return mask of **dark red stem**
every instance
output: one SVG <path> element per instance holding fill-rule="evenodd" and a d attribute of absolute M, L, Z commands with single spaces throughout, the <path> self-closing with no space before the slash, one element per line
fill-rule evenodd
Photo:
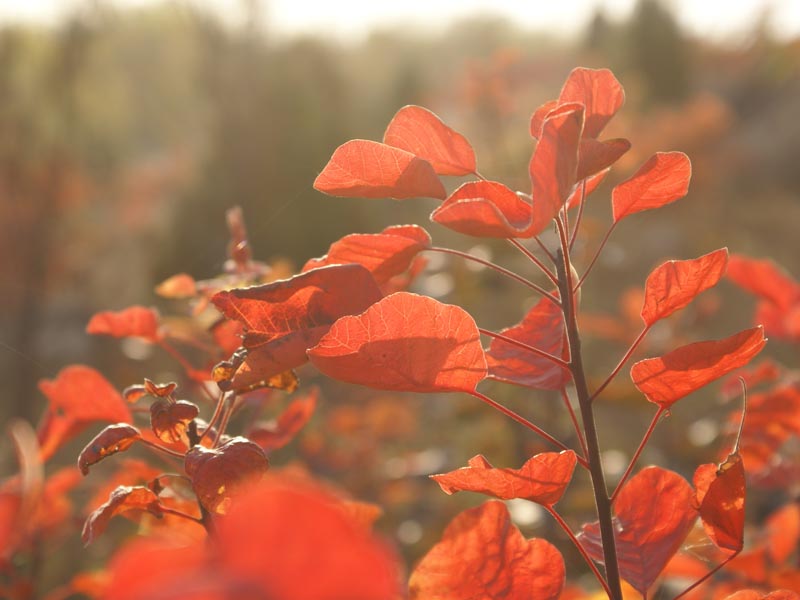
<path fill-rule="evenodd" d="M 720 570 L 740 553 L 742 549 L 738 550 L 697 581 L 673 598 L 673 600 L 677 600 L 700 585 Z"/>
<path fill-rule="evenodd" d="M 573 289 L 576 291 L 580 288 L 590 273 L 600 255 L 616 225 L 616 222 L 611 225 L 600 244 L 595 254 L 578 283 Z"/>
<path fill-rule="evenodd" d="M 587 449 L 585 439 L 584 440 L 582 429 L 579 424 L 574 410 L 571 404 L 566 388 L 562 387 L 560 391 L 563 400 L 572 421 L 573 425 L 584 455 L 584 458 L 587 454 Z"/>
<path fill-rule="evenodd" d="M 649 331 L 650 326 L 646 326 L 634 341 L 611 373 L 592 395 L 590 400 L 594 401 L 598 396 L 611 382 L 629 359 Z"/>
<path fill-rule="evenodd" d="M 560 358 L 546 352 L 542 350 L 515 339 L 502 334 L 479 328 L 480 333 L 518 347 L 550 361 L 565 369 L 569 370 L 569 363 Z"/>
<path fill-rule="evenodd" d="M 519 241 L 515 239 L 509 238 L 508 240 L 510 244 L 518 249 L 532 262 L 550 279 L 552 283 L 557 285 L 557 279 L 554 273 L 549 270 L 545 264 L 541 262 L 538 258 Z"/>
<path fill-rule="evenodd" d="M 649 426 L 631 460 L 628 466 L 619 481 L 614 491 L 611 496 L 611 500 L 612 506 L 622 487 L 632 471 L 649 439 L 654 431 L 659 420 L 666 410 L 660 407 L 654 416 Z"/>

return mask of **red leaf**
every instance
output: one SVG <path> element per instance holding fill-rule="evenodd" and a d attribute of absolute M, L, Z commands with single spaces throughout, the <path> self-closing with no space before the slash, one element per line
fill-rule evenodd
<path fill-rule="evenodd" d="M 598 69 L 576 68 L 569 75 L 560 93 L 558 103 L 562 105 L 566 103 L 579 103 L 585 105 L 585 115 L 584 136 L 591 138 L 596 138 L 609 121 L 624 104 L 625 96 L 623 88 L 610 70 L 606 69 Z"/>
<path fill-rule="evenodd" d="M 490 378 L 537 389 L 560 390 L 570 379 L 569 372 L 552 361 L 493 337 L 486 355 Z M 518 325 L 501 331 L 503 335 L 537 348 L 557 357 L 562 357 L 566 350 L 565 334 L 561 310 L 547 298 L 540 299 Z"/>
<path fill-rule="evenodd" d="M 202 506 L 212 514 L 226 514 L 230 508 L 233 498 L 243 493 L 260 480 L 269 467 L 269 461 L 259 446 L 243 437 L 236 437 L 216 449 L 207 449 L 202 446 L 195 446 L 186 454 L 184 468 L 192 483 L 193 488 Z"/>
<path fill-rule="evenodd" d="M 400 292 L 385 298 L 357 316 L 349 316 L 339 319 L 317 345 L 307 352 L 312 363 L 324 373 L 339 380 L 385 390 L 424 392 L 459 391 L 473 392 L 476 386 L 486 375 L 486 363 L 476 324 L 470 315 L 458 306 L 444 304 L 430 298 L 405 292 Z"/>
<path fill-rule="evenodd" d="M 410 105 L 400 109 L 390 122 L 384 136 L 384 144 L 407 151 L 429 162 L 437 174 L 458 176 L 473 173 L 477 167 L 473 149 L 465 137 L 444 124 L 434 113 L 422 107 Z"/>
<path fill-rule="evenodd" d="M 469 460 L 469 466 L 444 474 L 431 476 L 440 486 L 445 493 L 452 494 L 461 491 L 471 491 L 486 494 L 504 500 L 519 498 L 526 499 L 547 506 L 553 506 L 560 500 L 571 480 L 577 459 L 574 451 L 565 451 L 560 453 L 550 452 L 537 454 L 527 461 L 520 469 L 494 468 L 482 455 L 478 455 Z"/>
<path fill-rule="evenodd" d="M 431 220 L 460 233 L 478 237 L 514 238 L 522 234 L 530 223 L 532 215 L 531 205 L 501 183 L 489 181 L 478 181 L 463 184 L 444 201 L 430 216 Z"/>
<path fill-rule="evenodd" d="M 165 398 L 160 398 L 151 404 L 150 411 L 151 428 L 156 436 L 161 440 L 169 444 L 182 443 L 188 446 L 189 442 L 186 431 L 191 421 L 199 415 L 199 408 L 193 403 L 184 400 L 172 401 Z"/>
<path fill-rule="evenodd" d="M 679 261 L 671 260 L 657 267 L 648 277 L 645 287 L 645 298 L 641 314 L 645 324 L 649 326 L 689 304 L 701 292 L 714 286 L 721 278 L 725 271 L 728 255 L 727 249 L 723 248 L 695 259 Z"/>
<path fill-rule="evenodd" d="M 613 164 L 630 149 L 631 144 L 627 139 L 619 138 L 600 142 L 592 138 L 584 137 L 580 142 L 578 167 L 577 168 L 576 180 L 580 181 L 608 168 Z"/>
<path fill-rule="evenodd" d="M 308 260 L 301 272 L 306 272 L 312 269 L 333 264 L 360 264 L 370 271 L 378 285 L 384 285 L 392 278 L 407 271 L 417 254 L 430 246 L 430 237 L 424 229 L 415 225 L 388 227 L 378 234 L 350 234 L 333 243 L 324 257 Z"/>
<path fill-rule="evenodd" d="M 766 547 L 770 557 L 774 564 L 779 565 L 788 560 L 798 547 L 800 540 L 800 504 L 796 501 L 785 505 L 770 514 L 765 523 L 767 536 Z"/>
<path fill-rule="evenodd" d="M 533 154 L 529 167 L 532 184 L 533 206 L 533 220 L 526 233 L 527 238 L 540 233 L 558 213 L 572 193 L 576 180 L 578 160 L 578 151 L 583 124 L 583 107 L 573 104 L 561 106 L 548 116 L 543 126 L 542 135 Z"/>
<path fill-rule="evenodd" d="M 615 537 L 621 575 L 637 590 L 644 595 L 679 548 L 692 527 L 698 515 L 692 506 L 693 490 L 686 480 L 676 473 L 657 467 L 648 467 L 629 480 L 619 493 L 614 504 L 615 518 Z M 591 557 L 599 562 L 603 563 L 603 550 L 598 522 L 584 525 L 578 537 Z"/>
<path fill-rule="evenodd" d="M 793 305 L 800 303 L 800 283 L 773 261 L 769 259 L 755 259 L 741 255 L 735 254 L 730 257 L 727 275 L 735 284 L 755 295 L 770 301 L 783 311 L 789 311 Z"/>
<path fill-rule="evenodd" d="M 531 117 L 530 126 L 530 133 L 533 138 L 540 139 L 544 122 L 548 115 L 559 106 L 558 100 L 550 100 L 539 106 Z"/>
<path fill-rule="evenodd" d="M 58 448 L 94 422 L 131 423 L 131 414 L 120 394 L 101 374 L 92 368 L 80 365 L 73 365 L 61 370 L 54 380 L 40 380 L 39 388 L 48 399 L 49 405 L 44 418 L 37 431 L 43 461 L 52 456 Z"/>
<path fill-rule="evenodd" d="M 616 186 L 612 192 L 613 219 L 615 223 L 632 214 L 642 211 L 657 208 L 675 201 L 686 195 L 691 177 L 691 164 L 687 156 L 680 152 L 658 152 L 651 157 L 633 176 Z"/>
<path fill-rule="evenodd" d="M 248 438 L 259 445 L 266 453 L 286 446 L 308 422 L 314 414 L 319 391 L 315 388 L 305 396 L 294 400 L 275 421 L 267 423 L 258 423 L 246 433 Z"/>
<path fill-rule="evenodd" d="M 585 193 L 586 199 L 594 192 L 604 180 L 610 169 L 606 169 L 587 179 L 585 183 Z M 578 185 L 567 202 L 567 207 L 571 209 L 578 206 L 583 193 L 582 189 L 583 185 Z"/>
<path fill-rule="evenodd" d="M 122 513 L 133 510 L 140 511 L 146 511 L 160 518 L 163 514 L 156 494 L 147 487 L 140 487 L 120 486 L 112 492 L 107 502 L 95 510 L 85 522 L 82 533 L 82 540 L 85 546 L 91 543 L 104 532 L 111 518 Z"/>
<path fill-rule="evenodd" d="M 78 460 L 78 466 L 83 475 L 87 475 L 90 466 L 113 454 L 127 450 L 130 446 L 141 438 L 141 433 L 137 428 L 127 424 L 121 423 L 108 426 L 90 441 L 80 454 Z"/>
<path fill-rule="evenodd" d="M 111 311 L 106 311 L 95 314 L 90 320 L 86 329 L 87 333 L 94 335 L 108 335 L 119 338 L 128 337 L 138 337 L 153 343 L 159 342 L 163 336 L 160 331 L 159 318 L 158 313 L 153 309 L 140 306 L 133 306 L 117 312 Z"/>
<path fill-rule="evenodd" d="M 428 197 L 442 199 L 446 198 L 446 191 L 430 163 L 404 150 L 376 142 L 365 140 L 352 140 L 338 147 L 328 163 L 314 182 L 314 188 L 326 194 L 343 197 L 384 198 L 404 199 L 419 197 Z"/>
<path fill-rule="evenodd" d="M 565 569 L 562 556 L 556 548 L 543 539 L 526 540 L 512 523 L 505 505 L 498 501 L 489 501 L 478 507 L 463 512 L 452 521 L 445 531 L 440 542 L 429 551 L 412 573 L 409 584 L 410 600 L 471 600 L 479 598 L 489 600 L 528 598 L 539 600 L 556 600 L 561 593 L 565 578 Z"/>
<path fill-rule="evenodd" d="M 193 277 L 185 273 L 180 273 L 168 278 L 158 285 L 155 289 L 156 294 L 165 298 L 174 299 L 185 299 L 194 297 L 198 292 L 196 283 Z"/>
<path fill-rule="evenodd" d="M 247 330 L 242 343 L 249 353 L 233 379 L 234 388 L 245 388 L 307 362 L 306 349 L 316 344 L 340 316 L 359 313 L 383 297 L 369 271 L 358 264 L 329 266 L 312 270 L 289 279 L 255 287 L 220 292 L 212 298 L 213 303 L 229 318 L 241 322 Z"/>
<path fill-rule="evenodd" d="M 762 350 L 766 342 L 761 326 L 743 331 L 721 340 L 699 342 L 680 347 L 661 357 L 646 359 L 634 364 L 631 370 L 631 378 L 638 389 L 651 401 L 668 410 L 673 403 L 735 369 L 745 365 Z"/>
<path fill-rule="evenodd" d="M 745 494 L 745 474 L 741 456 L 732 453 L 722 465 L 704 464 L 697 468 L 694 477 L 695 492 L 694 505 L 698 511 L 706 533 L 718 547 L 735 552 L 742 550 L 744 542 Z"/>

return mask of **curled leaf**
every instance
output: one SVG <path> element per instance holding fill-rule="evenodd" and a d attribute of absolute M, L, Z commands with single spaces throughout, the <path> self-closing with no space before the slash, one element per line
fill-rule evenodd
<path fill-rule="evenodd" d="M 430 217 L 431 220 L 458 232 L 478 237 L 513 238 L 522 234 L 530 222 L 532 214 L 532 206 L 503 184 L 491 181 L 477 181 L 463 184 L 449 196 L 441 206 L 434 210 Z"/>
<path fill-rule="evenodd" d="M 381 143 L 365 140 L 352 140 L 338 147 L 328 163 L 314 182 L 314 188 L 326 194 L 343 197 L 384 198 L 404 199 L 418 197 L 428 197 L 442 199 L 446 198 L 446 191 L 430 163 L 404 150 Z"/>
<path fill-rule="evenodd" d="M 163 336 L 161 332 L 158 313 L 153 309 L 140 306 L 133 306 L 120 311 L 106 311 L 95 314 L 90 320 L 86 329 L 87 333 L 95 335 L 107 335 L 119 338 L 128 337 L 137 337 L 156 344 Z"/>
<path fill-rule="evenodd" d="M 445 493 L 452 494 L 461 491 L 471 491 L 486 494 L 504 500 L 521 498 L 547 506 L 553 506 L 560 500 L 571 480 L 577 460 L 574 451 L 565 451 L 560 453 L 550 452 L 537 454 L 528 460 L 520 469 L 494 468 L 481 454 L 469 459 L 468 466 L 445 474 L 431 476 L 440 486 Z"/>
<path fill-rule="evenodd" d="M 409 584 L 410 600 L 469 600 L 477 598 L 492 600 L 515 598 L 534 598 L 538 600 L 555 600 L 560 596 L 565 580 L 564 562 L 559 550 L 543 539 L 526 540 L 511 522 L 506 506 L 501 502 L 493 500 L 461 513 L 447 527 L 440 542 L 429 551 L 413 571 Z"/>
<path fill-rule="evenodd" d="M 652 402 L 668 410 L 676 401 L 701 388 L 709 383 L 746 364 L 762 350 L 766 342 L 762 326 L 743 331 L 721 340 L 699 342 L 680 347 L 661 357 L 646 359 L 635 363 L 631 370 L 631 378 L 638 389 Z"/>
<path fill-rule="evenodd" d="M 725 247 L 695 259 L 679 261 L 668 261 L 655 269 L 648 277 L 645 287 L 645 297 L 641 314 L 644 321 L 648 326 L 686 306 L 700 293 L 716 285 L 723 275 L 727 264 L 728 252 Z"/>
<path fill-rule="evenodd" d="M 377 302 L 360 315 L 341 317 L 308 353 L 312 363 L 324 373 L 339 380 L 385 390 L 424 392 L 447 391 L 473 391 L 486 374 L 486 363 L 476 324 L 470 315 L 458 306 L 444 304 L 430 298 L 400 291 Z"/>
<path fill-rule="evenodd" d="M 79 455 L 78 466 L 83 475 L 87 475 L 90 466 L 113 454 L 127 450 L 131 445 L 141 438 L 141 433 L 137 428 L 127 424 L 122 423 L 108 426 L 92 439 Z"/>
<path fill-rule="evenodd" d="M 199 414 L 199 408 L 195 404 L 185 400 L 171 401 L 165 398 L 159 398 L 150 406 L 150 415 L 151 427 L 155 435 L 164 442 L 172 444 L 178 443 L 189 444 L 188 436 L 186 432 L 189 425 Z"/>
<path fill-rule="evenodd" d="M 391 120 L 384 135 L 384 144 L 405 150 L 429 162 L 437 174 L 444 175 L 466 175 L 475 171 L 476 163 L 474 151 L 465 137 L 446 125 L 432 112 L 419 106 L 409 105 L 400 109 Z"/>
<path fill-rule="evenodd" d="M 675 201 L 686 195 L 691 177 L 691 164 L 689 159 L 683 152 L 658 152 L 651 157 L 634 175 L 616 186 L 612 192 L 613 219 L 615 223 L 632 214 L 642 211 L 657 208 Z"/>
<path fill-rule="evenodd" d="M 731 454 L 722 465 L 710 464 L 701 465 L 696 471 L 694 477 L 695 492 L 694 505 L 698 511 L 705 530 L 713 542 L 722 549 L 737 552 L 742 550 L 744 543 L 745 495 L 745 474 L 742 459 L 738 454 Z"/>
<path fill-rule="evenodd" d="M 82 533 L 82 540 L 84 545 L 88 545 L 104 532 L 109 522 L 114 516 L 131 511 L 145 511 L 160 518 L 163 514 L 157 495 L 147 487 L 139 486 L 120 486 L 112 492 L 107 502 L 99 507 L 89 516 L 84 525 Z"/>

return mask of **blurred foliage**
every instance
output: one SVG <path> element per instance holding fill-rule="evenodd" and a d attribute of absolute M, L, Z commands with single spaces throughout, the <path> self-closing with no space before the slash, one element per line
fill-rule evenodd
<path fill-rule="evenodd" d="M 717 45 L 685 35 L 661 2 L 641 0 L 629 20 L 615 23 L 599 12 L 577 43 L 522 29 L 507 21 L 486 17 L 455 22 L 440 36 L 386 28 L 353 45 L 308 37 L 285 39 L 253 18 L 239 27 L 182 3 L 125 11 L 100 2 L 90 3 L 54 28 L 8 25 L 0 27 L 0 371 L 6 386 L 0 417 L 37 418 L 43 405 L 35 382 L 74 362 L 98 366 L 120 389 L 148 375 L 157 380 L 180 379 L 181 373 L 145 348 L 88 338 L 83 328 L 94 311 L 154 303 L 153 286 L 178 271 L 204 279 L 221 271 L 227 238 L 223 212 L 232 205 L 242 205 L 257 257 L 300 265 L 348 232 L 374 232 L 391 223 L 426 223 L 431 204 L 332 199 L 315 192 L 310 185 L 337 145 L 351 138 L 378 139 L 396 109 L 413 102 L 431 109 L 474 142 L 482 173 L 525 191 L 531 148 L 527 122 L 535 107 L 554 96 L 572 66 L 611 67 L 627 89 L 629 101 L 607 135 L 629 137 L 635 146 L 611 179 L 624 177 L 656 150 L 683 150 L 692 157 L 694 172 L 690 197 L 637 225 L 617 230 L 585 290 L 589 358 L 593 378 L 601 381 L 633 336 L 628 288 L 640 286 L 649 270 L 666 258 L 688 258 L 727 244 L 734 251 L 771 257 L 800 275 L 795 229 L 800 220 L 800 119 L 800 41 L 779 42 L 758 27 L 739 45 Z M 474 498 L 445 498 L 424 476 L 464 464 L 470 456 L 483 451 L 497 465 L 517 466 L 537 448 L 517 429 L 466 398 L 377 398 L 360 389 L 330 384 L 323 393 L 328 403 L 292 453 L 278 454 L 280 461 L 299 459 L 360 497 L 386 506 L 385 529 L 402 540 L 411 559 L 432 545 L 449 517 Z M 529 300 L 512 284 L 458 262 L 433 261 L 418 289 L 466 306 L 484 327 L 499 328 L 517 322 Z M 749 303 L 728 286 L 656 330 L 647 352 L 658 352 L 682 342 L 728 333 L 749 319 Z M 696 403 L 663 424 L 643 462 L 659 460 L 687 471 L 710 456 L 708 450 L 686 442 L 686 429 L 699 413 Z M 650 418 L 632 387 L 621 382 L 607 393 L 613 400 L 599 427 L 633 433 L 604 440 L 627 454 Z M 566 439 L 570 430 L 557 398 L 496 385 L 490 393 Z M 585 265 L 608 222 L 610 181 L 590 201 L 583 226 L 596 236 L 575 250 Z M 474 249 L 524 270 L 523 258 L 502 244 L 482 243 Z M 464 240 L 431 224 L 435 241 L 467 249 Z M 702 410 L 712 421 L 719 412 L 709 391 Z M 775 344 L 774 353 L 789 359 L 789 349 Z M 581 513 L 581 496 L 565 512 Z M 89 553 L 95 561 L 108 546 Z M 5 446 L 2 460 L 13 462 Z"/>

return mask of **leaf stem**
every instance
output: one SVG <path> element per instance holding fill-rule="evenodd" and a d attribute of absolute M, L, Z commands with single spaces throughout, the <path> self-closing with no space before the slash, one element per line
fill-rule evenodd
<path fill-rule="evenodd" d="M 159 504 L 159 509 L 162 513 L 169 514 L 183 518 L 197 523 L 203 526 L 203 520 L 199 518 L 194 517 L 182 511 L 175 509 Z"/>
<path fill-rule="evenodd" d="M 468 253 L 448 248 L 432 246 L 426 249 L 429 251 L 439 252 L 454 255 L 481 264 L 513 279 L 532 289 L 553 302 L 560 306 L 560 302 L 557 298 L 540 286 L 513 272 L 490 261 L 485 260 Z"/>
<path fill-rule="evenodd" d="M 577 291 L 582 285 L 593 268 L 602 251 L 616 226 L 616 221 L 609 228 L 599 246 L 589 265 L 575 287 L 574 285 L 574 291 Z"/>
<path fill-rule="evenodd" d="M 609 597 L 612 595 L 609 587 L 596 565 L 564 519 L 556 511 L 554 507 L 550 506 L 543 506 L 547 511 L 556 521 L 569 538 L 584 559 L 592 572 Z"/>
<path fill-rule="evenodd" d="M 569 363 L 560 358 L 553 355 L 547 352 L 500 333 L 493 332 L 489 330 L 478 328 L 480 333 L 518 347 L 550 361 L 563 368 L 569 370 Z"/>
<path fill-rule="evenodd" d="M 584 457 L 586 457 L 588 453 L 582 430 L 579 424 L 574 410 L 572 406 L 567 392 L 565 387 L 561 387 L 560 392 L 563 400 L 572 421 L 577 436 L 583 452 Z"/>
<path fill-rule="evenodd" d="M 172 449 L 161 446 L 144 438 L 141 437 L 137 439 L 141 443 L 160 452 L 170 455 L 177 458 L 184 459 L 185 455 Z"/>
<path fill-rule="evenodd" d="M 194 381 L 192 375 L 195 370 L 191 364 L 177 349 L 164 339 L 159 340 L 159 345 L 179 363 L 188 377 Z M 215 399 L 202 382 L 199 386 L 207 397 L 213 402 Z"/>
<path fill-rule="evenodd" d="M 604 566 L 611 600 L 622 600 L 621 580 L 618 562 L 611 507 L 603 470 L 596 426 L 589 392 L 582 360 L 581 343 L 573 292 L 575 288 L 572 281 L 569 251 L 569 241 L 562 221 L 557 217 L 556 222 L 562 247 L 558 251 L 559 259 L 556 263 L 558 274 L 560 295 L 563 301 L 563 309 L 571 359 L 570 364 L 581 414 L 588 451 L 587 457 L 603 547 Z"/>
<path fill-rule="evenodd" d="M 473 174 L 479 179 L 483 181 L 488 181 L 482 174 L 477 171 L 477 169 L 475 170 L 473 170 L 472 173 Z"/>
<path fill-rule="evenodd" d="M 476 390 L 469 392 L 469 393 L 505 415 L 516 421 L 546 440 L 561 449 L 568 451 L 572 449 L 570 448 L 540 428 L 517 413 L 481 393 Z M 583 457 L 577 456 L 577 461 L 586 469 L 587 463 Z"/>
<path fill-rule="evenodd" d="M 557 279 L 554 273 L 529 250 L 521 243 L 516 239 L 508 238 L 508 242 L 519 250 L 532 262 L 550 279 L 552 283 L 557 284 Z"/>
<path fill-rule="evenodd" d="M 572 250 L 576 241 L 579 228 L 584 210 L 586 195 L 586 179 L 583 179 L 582 186 L 581 197 L 579 203 L 578 211 L 571 235 L 569 245 L 570 252 Z"/>
<path fill-rule="evenodd" d="M 611 373 L 606 379 L 591 396 L 591 401 L 594 401 L 599 395 L 611 382 L 629 359 L 649 331 L 650 327 L 648 324 L 644 328 L 633 342 Z"/>
<path fill-rule="evenodd" d="M 221 415 L 223 407 L 226 401 L 226 396 L 224 392 L 216 399 L 215 410 L 203 433 L 199 437 L 197 443 L 199 444 L 213 428 L 215 426 Z"/>
<path fill-rule="evenodd" d="M 659 407 L 631 460 L 628 466 L 619 481 L 614 491 L 611 496 L 611 501 L 612 505 L 637 462 L 643 450 L 650 438 L 661 416 L 666 412 L 663 407 Z"/>
<path fill-rule="evenodd" d="M 542 250 L 555 265 L 557 261 L 555 256 L 546 246 L 539 237 L 538 235 L 533 237 L 534 239 Z"/>
<path fill-rule="evenodd" d="M 701 578 L 673 598 L 673 600 L 677 600 L 700 585 L 721 569 L 737 556 L 741 553 L 741 549 L 735 552 Z"/>

